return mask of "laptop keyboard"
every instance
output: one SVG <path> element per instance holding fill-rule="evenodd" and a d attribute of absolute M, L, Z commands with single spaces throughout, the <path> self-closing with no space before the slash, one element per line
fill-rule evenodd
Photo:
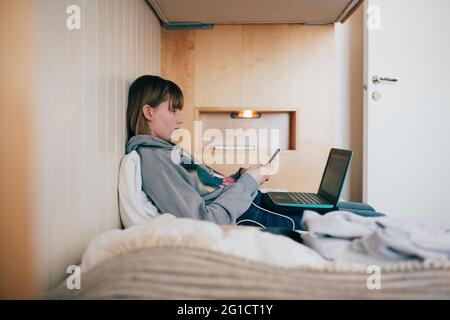
<path fill-rule="evenodd" d="M 289 197 L 293 200 L 298 203 L 307 204 L 329 204 L 329 203 L 323 200 L 315 194 L 311 193 L 288 193 Z"/>

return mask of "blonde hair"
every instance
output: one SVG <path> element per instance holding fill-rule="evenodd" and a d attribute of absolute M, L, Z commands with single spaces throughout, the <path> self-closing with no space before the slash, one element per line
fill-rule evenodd
<path fill-rule="evenodd" d="M 136 79 L 131 85 L 129 89 L 126 117 L 128 133 L 128 137 L 144 134 L 149 134 L 150 129 L 147 120 L 144 116 L 142 109 L 144 105 L 148 105 L 152 107 L 156 107 L 163 102 L 169 100 L 169 111 L 182 110 L 184 102 L 182 91 L 174 82 L 162 78 L 158 76 L 145 75 Z"/>

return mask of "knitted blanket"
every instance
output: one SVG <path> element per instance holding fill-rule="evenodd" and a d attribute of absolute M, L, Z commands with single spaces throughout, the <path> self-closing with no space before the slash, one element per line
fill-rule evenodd
<path fill-rule="evenodd" d="M 68 290 L 65 281 L 45 298 L 54 299 L 450 299 L 450 262 L 424 262 L 415 261 L 401 262 L 380 268 L 378 285 L 372 281 L 375 274 L 361 269 L 351 269 L 345 266 L 331 265 L 321 269 L 309 267 L 283 268 L 222 253 L 202 249 L 177 246 L 159 246 L 135 250 L 115 256 L 99 264 L 87 272 L 81 274 L 81 289 Z"/>

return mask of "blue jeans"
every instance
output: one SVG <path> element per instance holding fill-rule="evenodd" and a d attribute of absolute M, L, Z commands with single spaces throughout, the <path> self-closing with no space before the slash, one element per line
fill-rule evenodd
<path fill-rule="evenodd" d="M 248 210 L 241 215 L 236 221 L 236 224 L 242 225 L 272 228 L 280 228 L 300 230 L 304 230 L 301 225 L 304 208 L 281 206 L 274 204 L 268 195 L 259 191 Z M 323 214 L 331 211 L 340 210 L 346 210 L 362 216 L 369 216 L 373 217 L 378 216 L 383 216 L 384 214 L 377 212 L 371 207 L 365 204 L 359 203 L 351 203 L 339 202 L 337 208 L 325 209 L 319 209 L 315 208 L 314 211 Z"/>
<path fill-rule="evenodd" d="M 301 208 L 281 206 L 274 204 L 268 196 L 259 191 L 248 210 L 241 215 L 236 221 L 236 224 L 269 228 L 284 228 L 289 229 L 302 230 L 301 221 L 304 209 Z"/>

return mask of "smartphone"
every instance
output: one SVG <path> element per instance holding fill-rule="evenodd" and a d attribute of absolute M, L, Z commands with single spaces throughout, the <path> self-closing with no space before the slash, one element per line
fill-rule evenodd
<path fill-rule="evenodd" d="M 267 163 L 271 163 L 273 161 L 280 151 L 280 148 L 278 148 L 273 154 Z"/>

